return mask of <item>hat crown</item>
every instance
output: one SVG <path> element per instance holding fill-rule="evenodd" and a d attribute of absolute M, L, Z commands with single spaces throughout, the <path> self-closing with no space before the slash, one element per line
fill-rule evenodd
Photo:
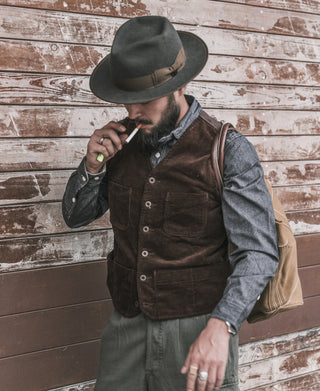
<path fill-rule="evenodd" d="M 145 16 L 132 19 L 121 26 L 117 32 L 112 46 L 110 60 L 111 72 L 115 79 L 123 78 L 135 78 L 151 74 L 158 69 L 171 66 L 174 62 L 178 54 L 182 47 L 180 37 L 167 18 L 158 16 Z"/>

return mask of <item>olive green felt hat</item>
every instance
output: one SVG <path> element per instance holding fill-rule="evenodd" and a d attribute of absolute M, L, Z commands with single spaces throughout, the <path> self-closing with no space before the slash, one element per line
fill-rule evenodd
<path fill-rule="evenodd" d="M 118 30 L 114 39 L 110 54 L 105 57 L 95 68 L 90 78 L 90 88 L 95 95 L 105 101 L 117 103 L 128 104 L 145 102 L 165 96 L 182 87 L 194 78 L 202 69 L 207 61 L 208 49 L 204 41 L 194 34 L 188 32 L 176 31 L 167 18 L 158 16 L 145 16 L 134 18 L 124 23 Z"/>

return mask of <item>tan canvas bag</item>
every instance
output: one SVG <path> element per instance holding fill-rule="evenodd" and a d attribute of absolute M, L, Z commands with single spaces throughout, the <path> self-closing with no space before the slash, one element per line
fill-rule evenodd
<path fill-rule="evenodd" d="M 272 199 L 276 223 L 279 257 L 279 265 L 274 277 L 270 280 L 266 287 L 258 299 L 252 311 L 247 319 L 249 323 L 252 323 L 270 318 L 278 313 L 295 308 L 303 304 L 303 296 L 298 271 L 296 241 L 282 206 L 268 181 L 265 179 L 266 184 Z M 225 123 L 222 127 L 219 138 L 216 138 L 212 151 L 212 157 L 213 167 L 217 178 L 220 195 L 222 195 L 223 179 L 223 166 L 225 141 L 228 130 L 233 128 L 231 124 Z"/>

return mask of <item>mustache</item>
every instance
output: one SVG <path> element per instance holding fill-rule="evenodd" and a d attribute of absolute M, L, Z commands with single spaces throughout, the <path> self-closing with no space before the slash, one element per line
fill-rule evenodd
<path fill-rule="evenodd" d="M 138 125 L 140 124 L 143 125 L 153 125 L 153 121 L 149 120 L 144 120 L 142 119 L 138 121 L 135 121 L 137 126 Z"/>

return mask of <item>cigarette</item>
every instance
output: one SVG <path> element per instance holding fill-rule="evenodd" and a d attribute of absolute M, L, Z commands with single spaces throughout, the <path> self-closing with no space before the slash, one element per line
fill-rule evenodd
<path fill-rule="evenodd" d="M 141 128 L 142 124 L 139 124 L 132 132 L 128 137 L 125 142 L 128 143 L 130 142 L 132 138 L 133 138 L 140 128 Z"/>
<path fill-rule="evenodd" d="M 143 124 L 139 124 L 132 132 L 125 141 L 125 143 L 129 143 L 131 140 L 135 135 L 141 127 L 142 125 Z M 100 152 L 97 156 L 96 160 L 100 162 L 103 162 L 104 158 L 104 155 L 101 153 Z"/>

